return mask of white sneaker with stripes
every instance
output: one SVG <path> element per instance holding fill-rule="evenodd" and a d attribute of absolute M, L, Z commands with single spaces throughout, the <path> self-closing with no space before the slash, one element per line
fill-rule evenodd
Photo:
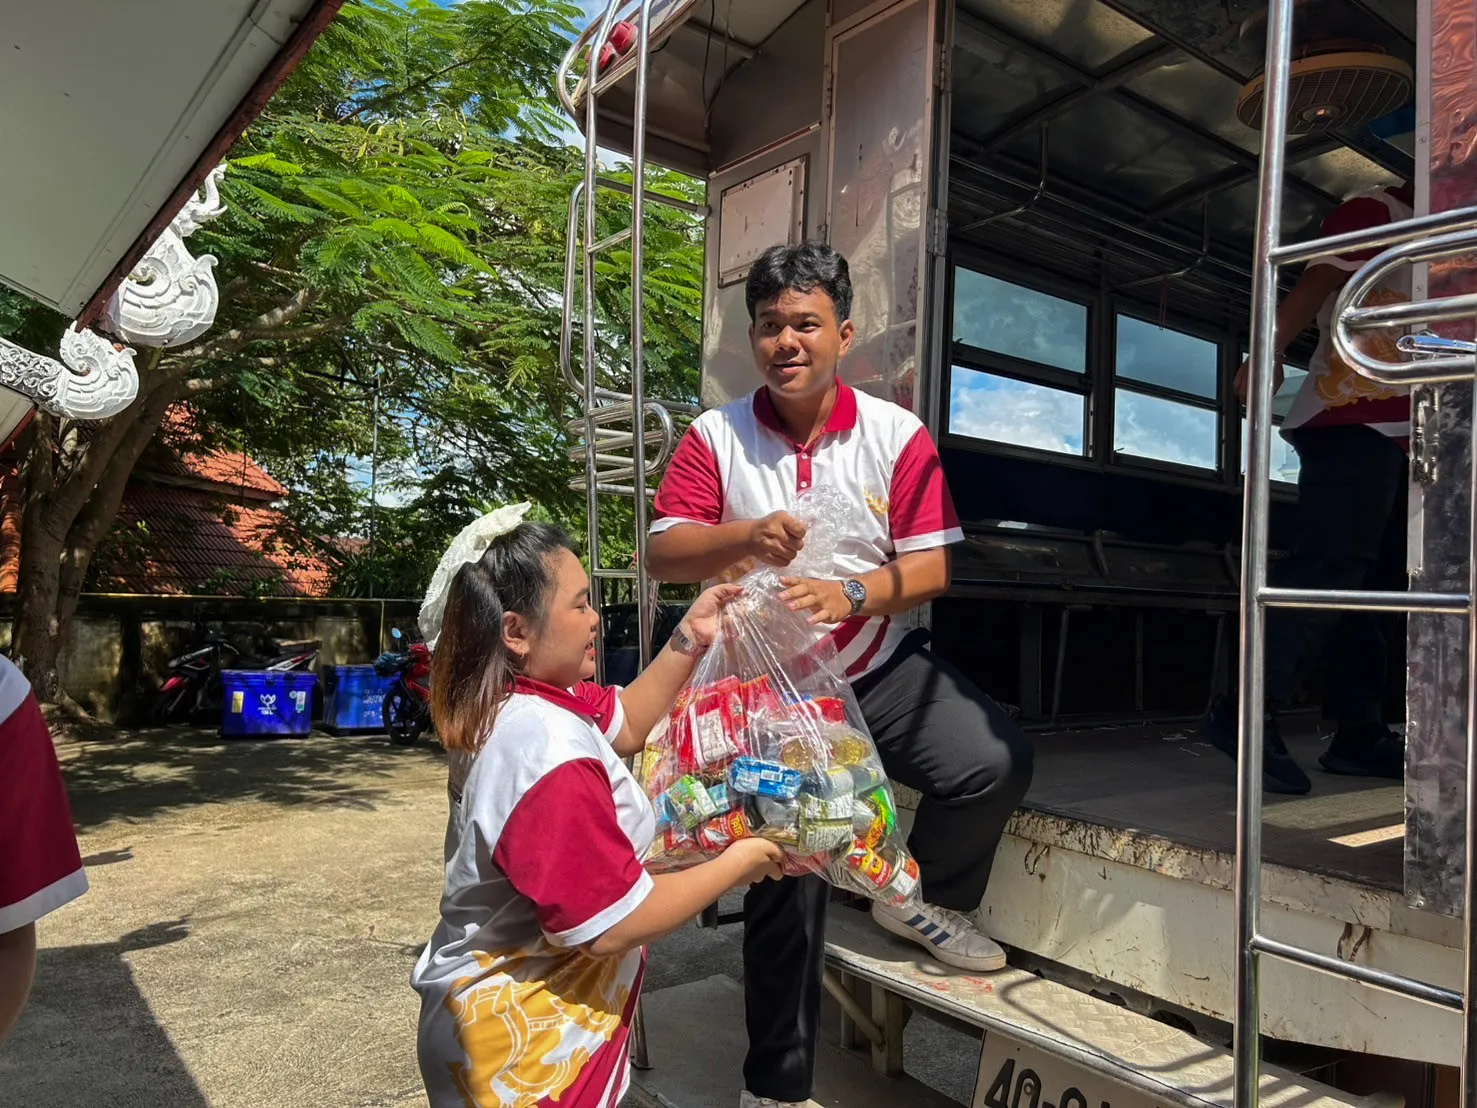
<path fill-rule="evenodd" d="M 916 902 L 898 909 L 874 901 L 871 906 L 871 918 L 880 926 L 891 933 L 926 948 L 937 960 L 956 968 L 976 972 L 992 972 L 1005 968 L 1006 955 L 1002 948 L 979 930 L 973 922 L 962 912 Z"/>
<path fill-rule="evenodd" d="M 811 1100 L 800 1102 L 786 1102 L 768 1098 L 759 1097 L 745 1090 L 741 1093 L 740 1102 L 740 1108 L 820 1108 Z"/>

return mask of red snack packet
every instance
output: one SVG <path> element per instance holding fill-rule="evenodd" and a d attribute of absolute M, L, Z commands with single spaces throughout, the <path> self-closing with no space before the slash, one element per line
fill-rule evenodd
<path fill-rule="evenodd" d="M 737 677 L 729 676 L 711 685 L 696 690 L 684 714 L 684 724 L 677 734 L 679 761 L 701 771 L 722 767 L 748 749 L 744 735 L 745 717 L 740 683 Z"/>
<path fill-rule="evenodd" d="M 819 712 L 821 718 L 825 723 L 834 724 L 845 724 L 847 720 L 846 706 L 844 701 L 836 697 L 815 697 L 811 701 Z"/>
<path fill-rule="evenodd" d="M 735 809 L 714 818 L 699 827 L 695 833 L 695 837 L 700 848 L 713 853 L 720 852 L 733 842 L 743 838 L 752 837 L 755 831 L 744 809 Z"/>
<path fill-rule="evenodd" d="M 752 717 L 761 713 L 767 713 L 773 716 L 779 713 L 781 702 L 768 675 L 762 675 L 741 685 L 742 699 L 746 715 Z"/>

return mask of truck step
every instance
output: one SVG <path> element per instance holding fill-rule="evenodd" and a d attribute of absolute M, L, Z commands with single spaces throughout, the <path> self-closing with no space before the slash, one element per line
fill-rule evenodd
<path fill-rule="evenodd" d="M 1014 968 L 988 975 L 970 975 L 935 962 L 920 948 L 880 931 L 864 914 L 849 910 L 832 910 L 827 931 L 827 960 L 833 969 L 875 985 L 907 1002 L 1014 1042 L 1110 1080 L 1164 1108 L 1231 1108 L 1233 1100 L 1233 1064 L 1230 1050 L 1162 1022 Z M 1377 1108 L 1383 1102 L 1346 1094 L 1280 1069 L 1263 1066 L 1259 1099 L 1262 1108 Z"/>
<path fill-rule="evenodd" d="M 743 1084 L 742 1066 L 746 1045 L 742 986 L 728 976 L 718 975 L 645 993 L 643 1003 L 651 1070 L 633 1071 L 631 1088 L 621 1108 L 737 1108 Z M 817 1057 L 812 1106 L 822 1108 L 960 1108 L 955 1101 L 911 1078 L 885 1079 L 875 1074 L 863 1055 L 839 1049 L 826 1033 L 832 1021 L 824 1021 Z"/>

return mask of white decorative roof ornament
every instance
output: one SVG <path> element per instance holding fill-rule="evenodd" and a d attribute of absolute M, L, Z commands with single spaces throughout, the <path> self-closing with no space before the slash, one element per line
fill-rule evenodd
<path fill-rule="evenodd" d="M 104 419 L 123 411 L 137 396 L 138 380 L 131 348 L 115 349 L 114 344 L 90 331 L 79 331 L 74 323 L 61 339 L 61 353 L 67 364 L 30 351 L 0 338 L 0 386 L 23 395 L 50 413 L 72 419 Z"/>
<path fill-rule="evenodd" d="M 213 272 L 217 259 L 208 254 L 193 258 L 183 240 L 226 210 L 218 188 L 226 170 L 223 163 L 208 173 L 199 192 L 191 197 L 110 299 L 103 312 L 102 328 L 137 346 L 165 348 L 193 341 L 212 327 L 220 302 Z M 41 408 L 64 418 L 99 420 L 118 414 L 136 398 L 139 386 L 133 347 L 121 346 L 74 322 L 60 339 L 60 362 L 0 339 L 0 386 L 29 398 Z"/>
<path fill-rule="evenodd" d="M 208 254 L 193 258 L 183 240 L 226 211 L 218 190 L 226 168 L 222 163 L 208 174 L 200 191 L 189 200 L 109 300 L 104 311 L 104 328 L 135 345 L 166 348 L 190 342 L 204 334 L 213 324 L 220 301 L 213 273 L 217 258 Z"/>
<path fill-rule="evenodd" d="M 60 377 L 51 410 L 72 419 L 106 419 L 124 410 L 137 397 L 139 381 L 134 361 L 135 350 L 130 347 L 120 347 L 89 329 L 82 329 L 74 322 L 63 335 L 60 342 L 60 352 L 66 368 Z"/>

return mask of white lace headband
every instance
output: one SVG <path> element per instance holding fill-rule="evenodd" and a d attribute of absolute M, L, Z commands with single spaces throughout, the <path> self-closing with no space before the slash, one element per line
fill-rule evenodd
<path fill-rule="evenodd" d="M 433 648 L 440 633 L 450 586 L 457 572 L 463 565 L 479 560 L 494 540 L 518 527 L 532 506 L 526 502 L 498 508 L 467 525 L 454 539 L 440 561 L 431 581 L 419 613 L 418 626 L 427 644 Z"/>

